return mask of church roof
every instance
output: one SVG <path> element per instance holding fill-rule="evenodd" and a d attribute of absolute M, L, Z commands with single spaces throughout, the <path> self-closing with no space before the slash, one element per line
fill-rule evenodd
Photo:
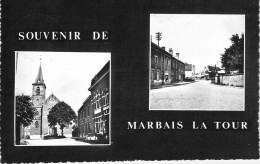
<path fill-rule="evenodd" d="M 52 101 L 60 102 L 60 100 L 52 93 L 45 101 L 45 102 Z"/>
<path fill-rule="evenodd" d="M 42 71 L 41 65 L 40 64 L 37 76 L 35 80 L 35 83 L 44 83 Z"/>

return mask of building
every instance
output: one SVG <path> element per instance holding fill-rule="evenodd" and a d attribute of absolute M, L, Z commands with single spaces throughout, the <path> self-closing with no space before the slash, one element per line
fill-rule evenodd
<path fill-rule="evenodd" d="M 89 140 L 103 140 L 108 141 L 109 139 L 109 125 L 110 117 L 109 119 L 110 111 L 109 105 L 110 77 L 110 61 L 108 61 L 105 65 L 96 75 L 91 81 L 91 85 L 88 90 L 90 91 L 91 95 L 84 101 L 82 106 L 81 107 L 78 111 L 78 121 L 80 137 Z"/>
<path fill-rule="evenodd" d="M 51 94 L 46 100 L 46 86 L 43 77 L 41 65 L 40 64 L 39 69 L 35 81 L 32 85 L 32 100 L 33 106 L 36 110 L 36 113 L 32 122 L 30 126 L 25 128 L 24 131 L 25 131 L 25 135 L 29 135 L 31 139 L 36 138 L 41 138 L 42 136 L 47 134 L 51 135 L 58 134 L 56 135 L 61 135 L 61 131 L 58 124 L 55 127 L 51 128 L 48 125 L 48 121 L 47 117 L 51 108 L 55 105 L 61 101 L 53 94 Z M 64 135 L 68 137 L 70 137 L 72 133 L 72 130 L 71 125 L 67 125 L 63 130 Z"/>
<path fill-rule="evenodd" d="M 186 63 L 185 64 L 185 79 L 194 80 L 195 80 L 195 65 L 190 64 Z"/>
<path fill-rule="evenodd" d="M 179 53 L 176 53 L 175 57 L 173 54 L 173 50 L 170 48 L 168 53 L 165 49 L 165 47 L 160 47 L 155 44 L 151 41 L 151 80 L 150 78 L 152 88 L 155 87 L 169 84 L 181 81 L 183 81 L 185 77 L 185 63 L 180 60 L 179 59 Z"/>

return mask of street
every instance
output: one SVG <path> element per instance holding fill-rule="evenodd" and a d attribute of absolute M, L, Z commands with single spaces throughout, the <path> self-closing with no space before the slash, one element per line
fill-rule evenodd
<path fill-rule="evenodd" d="M 60 146 L 77 145 L 91 145 L 91 144 L 84 142 L 74 140 L 76 139 L 68 138 L 64 138 L 60 139 L 50 139 L 46 140 L 40 139 L 28 139 L 25 141 L 29 142 L 28 146 Z"/>
<path fill-rule="evenodd" d="M 244 88 L 242 87 L 223 86 L 219 85 L 211 84 L 211 81 L 200 80 L 195 82 L 184 85 L 174 86 L 157 89 L 150 90 L 150 109 L 152 110 L 156 109 L 175 110 L 200 110 L 204 111 L 208 110 L 223 111 L 244 111 L 243 103 L 244 105 Z"/>

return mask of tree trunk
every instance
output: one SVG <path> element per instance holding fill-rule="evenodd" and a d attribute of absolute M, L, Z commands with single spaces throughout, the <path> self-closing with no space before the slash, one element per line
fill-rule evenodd
<path fill-rule="evenodd" d="M 62 133 L 62 137 L 63 135 L 63 128 L 61 129 Z"/>

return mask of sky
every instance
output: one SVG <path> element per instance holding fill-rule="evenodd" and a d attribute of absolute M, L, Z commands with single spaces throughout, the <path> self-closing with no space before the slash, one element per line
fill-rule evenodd
<path fill-rule="evenodd" d="M 32 96 L 32 83 L 34 83 L 39 69 L 40 63 L 42 68 L 43 77 L 46 87 L 46 99 L 53 93 L 60 101 L 63 101 L 70 105 L 76 113 L 82 105 L 84 101 L 91 93 L 87 90 L 90 86 L 92 78 L 97 74 L 110 59 L 110 53 L 97 53 L 69 52 L 23 52 L 19 51 L 18 54 L 17 70 L 15 78 L 15 95 L 23 94 Z"/>
<path fill-rule="evenodd" d="M 156 32 L 162 32 L 162 39 L 159 43 L 160 47 L 166 47 L 167 52 L 171 48 L 173 49 L 173 53 L 179 53 L 179 57 L 181 61 L 191 64 L 195 65 L 195 71 L 198 72 L 203 71 L 205 66 L 212 65 L 216 65 L 221 67 L 221 63 L 220 54 L 224 53 L 225 48 L 228 48 L 231 44 L 230 38 L 231 38 L 233 34 L 238 34 L 241 36 L 242 32 L 245 34 L 245 15 L 224 15 L 202 14 L 150 14 L 150 34 L 153 42 L 157 44 L 158 43 L 154 36 Z"/>

